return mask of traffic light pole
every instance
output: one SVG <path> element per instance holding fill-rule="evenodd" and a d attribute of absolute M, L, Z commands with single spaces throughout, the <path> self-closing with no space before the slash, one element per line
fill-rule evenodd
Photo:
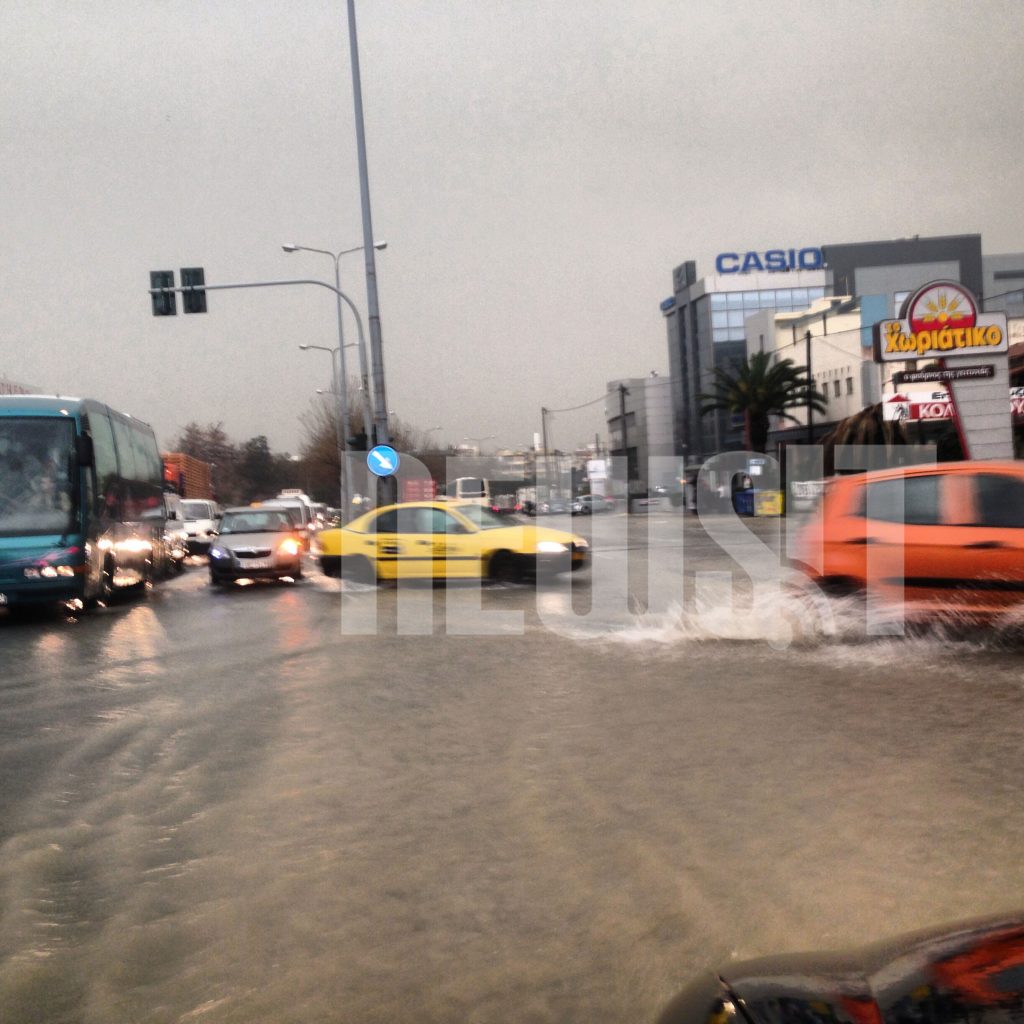
<path fill-rule="evenodd" d="M 365 340 L 362 319 L 357 308 L 349 297 L 337 287 L 326 282 L 314 279 L 294 279 L 286 280 L 236 283 L 216 285 L 207 284 L 186 286 L 150 288 L 147 292 L 152 296 L 172 293 L 199 294 L 207 291 L 302 285 L 312 285 L 324 288 L 334 293 L 349 306 L 356 320 L 361 345 Z"/>
<path fill-rule="evenodd" d="M 349 306 L 356 320 L 360 349 L 365 350 L 365 339 L 362 319 L 357 308 L 349 297 L 337 286 L 314 279 L 287 280 L 235 283 L 216 285 L 207 284 L 172 287 L 150 288 L 148 293 L 153 297 L 177 293 L 201 298 L 205 310 L 205 292 L 215 290 L 232 290 L 252 288 L 293 286 L 298 285 L 312 285 L 322 287 L 334 293 L 339 301 L 343 301 Z M 334 374 L 336 392 L 348 382 L 339 381 L 340 371 L 336 368 Z M 346 454 L 339 449 L 339 457 L 342 461 L 342 472 L 346 465 Z M 345 486 L 342 482 L 342 501 L 344 506 L 344 499 Z M 338 433 L 343 431 L 339 422 Z M 342 354 L 339 346 L 339 363 Z M 364 404 L 368 396 L 364 396 Z"/>
<path fill-rule="evenodd" d="M 360 347 L 366 345 L 362 319 L 357 308 L 352 301 L 340 288 L 323 281 L 312 279 L 287 280 L 252 282 L 212 285 L 151 288 L 147 291 L 151 296 L 166 295 L 171 293 L 196 294 L 214 290 L 225 290 L 302 285 L 312 285 L 324 288 L 332 292 L 350 308 L 356 321 Z"/>

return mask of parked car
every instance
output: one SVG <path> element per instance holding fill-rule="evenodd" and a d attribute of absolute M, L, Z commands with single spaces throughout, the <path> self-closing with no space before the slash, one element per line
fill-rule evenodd
<path fill-rule="evenodd" d="M 221 510 L 215 501 L 204 499 L 182 499 L 181 504 L 187 538 L 187 546 L 190 554 L 208 553 L 212 538 L 216 532 Z"/>
<path fill-rule="evenodd" d="M 570 510 L 573 515 L 586 515 L 609 511 L 614 507 L 614 501 L 602 495 L 582 495 L 573 499 Z"/>
<path fill-rule="evenodd" d="M 510 580 L 584 568 L 589 562 L 588 541 L 576 535 L 498 516 L 477 503 L 443 500 L 387 506 L 369 512 L 341 528 L 322 531 L 317 539 L 315 551 L 325 574 L 361 581 L 406 578 L 487 578 Z"/>
<path fill-rule="evenodd" d="M 950 463 L 903 468 L 836 478 L 827 482 L 818 515 L 799 536 L 794 559 L 795 566 L 828 590 L 846 592 L 869 591 L 884 602 L 903 604 L 906 617 L 927 617 L 946 612 L 986 620 L 1024 602 L 1024 463 L 995 461 Z"/>
<path fill-rule="evenodd" d="M 522 507 L 517 501 L 514 495 L 493 495 L 489 507 L 492 512 L 498 515 L 511 515 L 522 511 Z"/>
<path fill-rule="evenodd" d="M 559 498 L 549 498 L 540 505 L 540 512 L 545 515 L 562 515 L 569 514 L 570 510 L 570 504 Z"/>
<path fill-rule="evenodd" d="M 209 553 L 209 567 L 211 583 L 218 585 L 241 579 L 288 579 L 295 581 L 302 578 L 302 560 L 303 541 L 287 511 L 281 508 L 255 507 L 229 508 L 224 514 Z"/>

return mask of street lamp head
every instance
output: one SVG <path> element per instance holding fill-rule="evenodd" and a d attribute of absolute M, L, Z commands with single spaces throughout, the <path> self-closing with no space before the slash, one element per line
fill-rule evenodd
<path fill-rule="evenodd" d="M 374 243 L 374 249 L 380 251 L 386 249 L 388 244 L 387 241 L 380 241 Z"/>
<path fill-rule="evenodd" d="M 284 252 L 293 253 L 299 250 L 299 246 L 293 243 L 286 243 L 281 246 Z"/>
<path fill-rule="evenodd" d="M 304 344 L 300 343 L 298 347 L 302 350 L 304 351 L 309 350 L 310 347 L 309 344 Z"/>

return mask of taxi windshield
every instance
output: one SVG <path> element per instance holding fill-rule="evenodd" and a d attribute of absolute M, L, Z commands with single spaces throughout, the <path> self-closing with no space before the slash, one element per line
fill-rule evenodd
<path fill-rule="evenodd" d="M 511 524 L 509 518 L 497 515 L 480 505 L 468 503 L 455 506 L 459 512 L 476 526 L 483 530 L 507 527 Z"/>

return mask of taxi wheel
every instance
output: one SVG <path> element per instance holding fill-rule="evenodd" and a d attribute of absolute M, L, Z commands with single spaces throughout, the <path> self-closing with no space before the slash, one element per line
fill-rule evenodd
<path fill-rule="evenodd" d="M 359 583 L 377 583 L 377 574 L 371 562 L 363 556 L 350 556 L 341 560 L 340 569 L 340 575 L 343 580 Z"/>
<path fill-rule="evenodd" d="M 488 575 L 491 580 L 506 582 L 518 581 L 522 575 L 515 558 L 510 551 L 498 551 L 491 556 L 488 567 Z"/>

